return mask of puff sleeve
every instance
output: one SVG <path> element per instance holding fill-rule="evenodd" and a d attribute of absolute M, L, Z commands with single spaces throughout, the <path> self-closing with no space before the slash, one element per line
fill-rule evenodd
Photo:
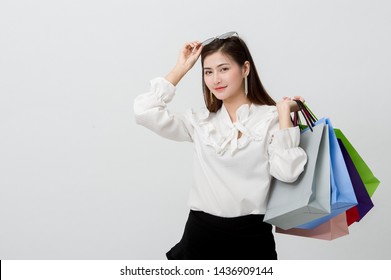
<path fill-rule="evenodd" d="M 304 167 L 307 162 L 307 156 L 304 150 L 299 146 L 300 140 L 300 131 L 298 127 L 293 127 L 280 130 L 278 128 L 278 113 L 276 112 L 277 115 L 274 119 L 274 123 L 272 131 L 271 130 L 268 149 L 270 170 L 270 174 L 277 179 L 289 183 L 296 181 L 299 176 L 303 171 Z"/>
<path fill-rule="evenodd" d="M 134 101 L 134 114 L 136 123 L 149 129 L 161 136 L 176 141 L 187 141 L 192 142 L 194 129 L 191 125 L 190 121 L 186 119 L 185 115 L 178 114 L 170 112 L 167 107 L 167 103 L 171 102 L 175 94 L 175 86 L 165 79 L 160 77 L 151 80 L 149 91 L 136 97 Z"/>

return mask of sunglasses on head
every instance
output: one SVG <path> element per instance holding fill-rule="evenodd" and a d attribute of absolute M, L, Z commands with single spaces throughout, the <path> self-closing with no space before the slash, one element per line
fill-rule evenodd
<path fill-rule="evenodd" d="M 202 42 L 202 46 L 205 46 L 209 44 L 215 40 L 218 39 L 226 39 L 236 35 L 237 37 L 238 35 L 238 33 L 234 31 L 230 31 L 232 32 L 228 32 L 218 36 L 210 38 Z"/>

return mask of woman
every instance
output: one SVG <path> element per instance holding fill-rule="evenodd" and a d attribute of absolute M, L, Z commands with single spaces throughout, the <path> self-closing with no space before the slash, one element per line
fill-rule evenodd
<path fill-rule="evenodd" d="M 221 36 L 209 39 L 201 43 L 197 41 L 186 43 L 173 70 L 164 78 L 157 78 L 151 81 L 150 91 L 137 97 L 134 103 L 135 121 L 164 137 L 178 141 L 194 142 L 194 182 L 190 191 L 189 200 L 190 213 L 184 231 L 182 239 L 166 255 L 168 259 L 278 259 L 271 225 L 263 222 L 268 193 L 272 177 L 287 182 L 294 182 L 303 170 L 307 160 L 305 152 L 299 147 L 300 133 L 298 127 L 292 127 L 290 111 L 298 110 L 296 102 L 286 97 L 275 103 L 262 86 L 254 62 L 246 45 L 236 32 L 230 32 Z M 167 105 L 174 97 L 175 87 L 196 62 L 201 55 L 204 96 L 206 108 L 199 111 L 188 110 L 184 115 L 173 114 L 167 109 Z"/>

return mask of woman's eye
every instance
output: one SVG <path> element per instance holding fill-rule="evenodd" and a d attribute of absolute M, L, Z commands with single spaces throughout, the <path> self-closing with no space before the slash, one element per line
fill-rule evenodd
<path fill-rule="evenodd" d="M 221 71 L 221 72 L 225 72 L 229 70 L 229 68 L 225 67 L 226 68 L 222 68 Z"/>
<path fill-rule="evenodd" d="M 205 75 L 209 75 L 213 72 L 209 71 L 205 71 L 204 73 Z"/>

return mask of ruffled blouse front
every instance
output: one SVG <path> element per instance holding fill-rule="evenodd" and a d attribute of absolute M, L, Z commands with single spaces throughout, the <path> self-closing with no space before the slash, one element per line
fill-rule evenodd
<path fill-rule="evenodd" d="M 157 78 L 151 81 L 150 91 L 136 97 L 134 104 L 134 110 L 136 122 L 167 138 L 178 141 L 188 141 L 194 143 L 194 153 L 193 182 L 189 197 L 189 207 L 194 210 L 200 210 L 220 217 L 235 217 L 250 214 L 264 214 L 266 210 L 267 197 L 272 176 L 280 180 L 288 182 L 295 181 L 304 169 L 307 158 L 305 152 L 299 147 L 300 133 L 297 127 L 279 130 L 278 119 L 278 114 L 275 106 L 257 105 L 249 105 L 245 104 L 239 107 L 236 112 L 237 120 L 232 122 L 224 105 L 217 113 L 210 113 L 206 108 L 196 111 L 191 109 L 182 114 L 171 113 L 166 105 L 172 100 L 175 94 L 175 87 L 164 78 Z"/>
<path fill-rule="evenodd" d="M 203 109 L 201 114 L 188 113 L 187 116 L 192 125 L 197 129 L 204 144 L 213 148 L 217 155 L 222 155 L 226 152 L 229 151 L 232 156 L 239 150 L 244 148 L 252 141 L 259 141 L 263 139 L 262 133 L 265 131 L 261 128 L 272 120 L 275 107 L 258 108 L 254 105 L 249 105 L 245 104 L 238 108 L 236 114 L 237 118 L 236 122 L 232 122 L 224 105 L 222 107 L 218 112 L 214 114 L 209 112 L 207 109 Z M 260 119 L 254 116 L 264 113 L 264 117 Z"/>

